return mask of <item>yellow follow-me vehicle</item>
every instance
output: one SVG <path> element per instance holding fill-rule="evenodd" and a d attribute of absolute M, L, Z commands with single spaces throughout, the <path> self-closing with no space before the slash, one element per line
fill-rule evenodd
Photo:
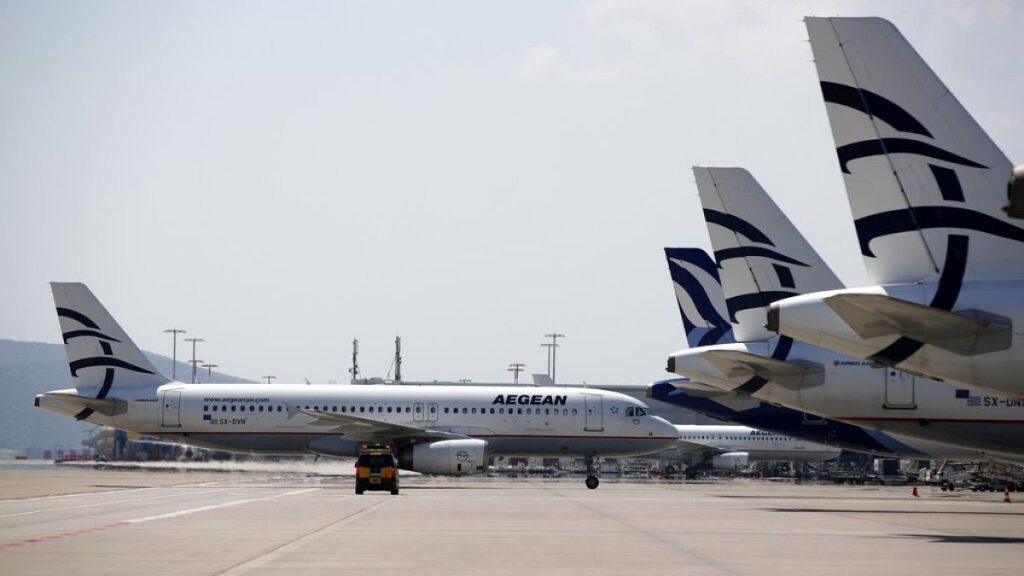
<path fill-rule="evenodd" d="M 398 468 L 390 446 L 362 446 L 355 466 L 356 470 L 355 479 L 355 492 L 358 496 L 366 490 L 390 490 L 392 495 L 397 495 L 399 490 Z"/>

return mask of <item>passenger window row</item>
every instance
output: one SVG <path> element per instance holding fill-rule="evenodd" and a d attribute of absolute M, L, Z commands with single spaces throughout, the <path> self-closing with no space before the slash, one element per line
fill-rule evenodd
<path fill-rule="evenodd" d="M 275 406 L 253 405 L 236 405 L 232 404 L 230 407 L 230 412 L 283 412 L 283 406 L 279 405 Z M 229 405 L 203 405 L 203 412 L 229 412 Z"/>
<path fill-rule="evenodd" d="M 408 406 L 403 407 L 361 406 L 341 406 L 339 411 L 339 406 L 316 406 L 304 405 L 305 409 L 321 410 L 336 413 L 411 413 L 413 409 Z M 203 412 L 284 412 L 283 405 L 218 405 L 203 405 Z M 491 408 L 443 407 L 444 414 L 465 414 L 495 414 L 502 415 L 506 414 L 505 408 Z M 562 407 L 561 411 L 557 408 L 525 408 L 525 415 L 561 415 L 566 416 L 570 414 L 570 409 Z M 524 414 L 524 408 L 508 408 L 508 415 Z M 437 406 L 429 406 L 429 413 L 436 414 Z M 418 414 L 422 412 L 422 406 L 416 406 L 414 411 Z M 571 415 L 578 415 L 578 409 L 572 408 Z"/>
<path fill-rule="evenodd" d="M 772 440 L 782 440 L 782 437 L 766 436 L 754 436 L 750 437 L 742 436 L 714 437 L 701 435 L 699 436 L 684 436 L 683 439 L 688 440 L 696 439 L 699 440 L 711 440 L 715 439 L 724 440 L 738 440 L 751 439 L 763 441 Z"/>
<path fill-rule="evenodd" d="M 524 410 L 526 415 L 569 415 L 570 410 L 566 408 L 561 409 L 555 408 L 538 408 L 534 409 L 530 408 L 508 408 L 507 414 L 511 415 L 516 414 L 524 414 Z M 488 408 L 479 408 L 479 414 L 494 414 L 503 415 L 507 413 L 504 407 L 495 408 L 492 407 Z M 455 407 L 450 409 L 452 414 L 459 414 L 461 409 L 461 414 L 478 414 L 478 408 Z M 449 407 L 444 407 L 443 412 L 449 415 Z M 570 411 L 574 415 L 578 414 L 578 410 L 574 408 Z"/>

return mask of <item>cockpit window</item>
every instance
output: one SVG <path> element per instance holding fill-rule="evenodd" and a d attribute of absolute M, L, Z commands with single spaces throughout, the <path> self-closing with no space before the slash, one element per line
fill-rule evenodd
<path fill-rule="evenodd" d="M 634 417 L 635 413 L 635 411 L 634 407 L 627 407 L 625 411 L 625 416 L 628 417 Z"/>

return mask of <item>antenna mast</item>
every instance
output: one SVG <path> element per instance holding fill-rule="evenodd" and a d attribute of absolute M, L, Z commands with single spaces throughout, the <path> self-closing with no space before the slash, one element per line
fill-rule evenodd
<path fill-rule="evenodd" d="M 358 363 L 359 343 L 358 339 L 353 339 L 352 344 L 352 367 L 348 370 L 352 376 L 352 383 L 354 383 L 358 380 L 360 372 Z"/>
<path fill-rule="evenodd" d="M 401 355 L 401 337 L 396 335 L 395 342 L 395 357 L 394 361 L 395 365 L 395 382 L 402 382 L 401 369 L 402 358 Z"/>

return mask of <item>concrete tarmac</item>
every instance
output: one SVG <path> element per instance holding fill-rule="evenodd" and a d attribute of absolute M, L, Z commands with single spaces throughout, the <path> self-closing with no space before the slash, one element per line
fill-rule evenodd
<path fill-rule="evenodd" d="M 351 477 L 315 475 L 294 471 L 233 473 L 32 468 L 0 468 L 0 574 L 369 574 L 575 574 L 800 575 L 812 573 L 847 574 L 1020 574 L 1024 550 L 1024 503 L 1002 503 L 1002 493 L 948 493 L 925 487 L 915 499 L 909 487 L 852 487 L 745 480 L 690 483 L 659 481 L 618 482 L 605 480 L 597 490 L 586 490 L 581 480 L 404 477 L 400 496 L 377 492 L 354 496 Z"/>

